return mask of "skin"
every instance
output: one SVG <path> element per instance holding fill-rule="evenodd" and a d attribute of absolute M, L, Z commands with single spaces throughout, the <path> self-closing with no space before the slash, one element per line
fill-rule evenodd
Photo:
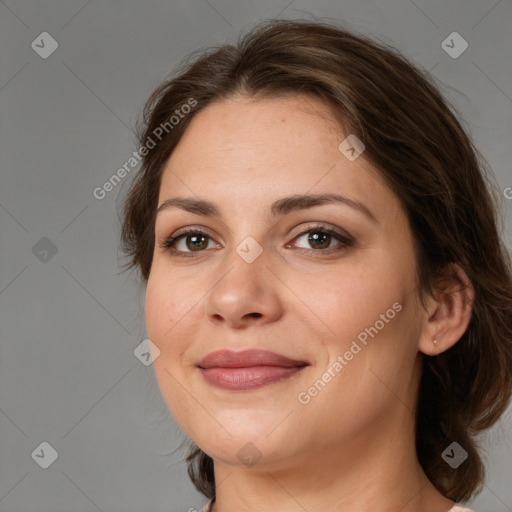
<path fill-rule="evenodd" d="M 148 336 L 160 351 L 153 368 L 163 397 L 171 413 L 187 435 L 214 460 L 217 499 L 213 511 L 360 511 L 446 512 L 454 505 L 434 488 L 420 467 L 415 453 L 414 416 L 422 354 L 434 355 L 450 348 L 465 332 L 471 314 L 472 288 L 464 273 L 456 267 L 453 279 L 429 299 L 426 309 L 419 304 L 411 229 L 399 201 L 362 154 L 352 162 L 337 148 L 346 136 L 326 105 L 312 96 L 292 95 L 269 99 L 250 99 L 240 96 L 217 102 L 196 114 L 163 171 L 158 204 L 177 196 L 207 199 L 218 207 L 222 217 L 204 216 L 173 207 L 160 211 L 155 224 L 156 245 L 146 292 L 145 312 Z M 196 365 L 207 353 L 221 349 L 239 350 L 257 347 L 309 362 L 309 366 L 290 378 L 250 391 L 228 391 L 209 386 Z M 403 308 L 377 333 L 306 405 L 297 400 L 300 393 L 308 390 L 366 328 L 372 326 L 397 302 Z M 288 213 L 273 219 L 268 211 L 272 202 L 287 195 L 337 192 L 362 203 L 374 214 L 375 222 L 350 206 L 332 203 Z M 202 227 L 209 237 L 201 250 L 195 252 L 183 237 L 174 248 L 193 257 L 178 257 L 158 245 L 185 226 Z M 308 235 L 317 232 L 316 223 L 347 232 L 355 242 L 346 247 L 333 237 L 326 245 L 341 249 L 332 253 L 308 242 Z M 235 250 L 250 235 L 264 251 L 250 264 Z M 256 462 L 252 465 L 237 456 L 247 442 Z M 455 285 L 467 284 L 465 291 Z"/>

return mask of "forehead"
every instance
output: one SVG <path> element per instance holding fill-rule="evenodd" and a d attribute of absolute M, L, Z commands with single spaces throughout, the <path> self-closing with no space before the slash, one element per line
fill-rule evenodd
<path fill-rule="evenodd" d="M 239 96 L 212 103 L 195 115 L 188 127 L 173 155 L 175 160 L 180 158 L 187 148 L 194 146 L 194 156 L 198 161 L 209 151 L 214 150 L 215 154 L 210 154 L 209 158 L 229 157 L 230 153 L 234 155 L 240 151 L 253 151 L 255 155 L 266 156 L 270 153 L 290 156 L 294 153 L 301 153 L 304 145 L 317 147 L 319 151 L 326 148 L 342 135 L 339 124 L 335 120 L 332 111 L 318 98 L 302 95 L 289 95 L 273 98 L 251 98 Z M 223 155 L 219 155 L 217 151 L 222 151 Z"/>
<path fill-rule="evenodd" d="M 340 152 L 339 145 L 349 134 L 345 132 L 328 105 L 313 96 L 292 95 L 275 98 L 258 98 L 236 97 L 212 103 L 195 115 L 167 163 L 163 173 L 160 192 L 160 201 L 171 195 L 196 195 L 206 197 L 216 196 L 221 201 L 235 201 L 234 192 L 240 197 L 263 203 L 284 195 L 337 191 L 361 198 L 384 191 L 387 201 L 392 200 L 382 180 L 363 155 L 352 162 Z"/>

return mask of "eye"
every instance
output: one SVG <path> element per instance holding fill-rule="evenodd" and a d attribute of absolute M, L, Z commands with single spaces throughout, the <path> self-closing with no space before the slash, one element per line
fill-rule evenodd
<path fill-rule="evenodd" d="M 341 250 L 345 248 L 353 245 L 353 241 L 349 236 L 330 228 L 321 225 L 317 225 L 307 230 L 302 232 L 293 239 L 295 243 L 286 245 L 287 249 L 293 245 L 297 245 L 297 240 L 303 245 L 298 244 L 298 248 L 310 251 L 329 253 Z"/>
<path fill-rule="evenodd" d="M 331 228 L 321 225 L 315 225 L 306 230 L 301 232 L 293 238 L 292 243 L 287 243 L 284 247 L 289 248 L 296 247 L 303 251 L 328 254 L 334 252 L 340 251 L 353 245 L 354 241 L 349 235 Z M 182 257 L 193 257 L 206 250 L 222 247 L 215 243 L 208 233 L 202 229 L 190 227 L 179 231 L 158 244 L 161 248 L 175 256 Z"/>
<path fill-rule="evenodd" d="M 182 256 L 188 255 L 187 253 L 201 252 L 207 249 L 214 248 L 216 245 L 211 238 L 206 232 L 196 228 L 189 228 L 167 238 L 163 243 L 159 243 L 159 246 L 175 255 Z M 213 247 L 209 244 L 213 244 Z"/>

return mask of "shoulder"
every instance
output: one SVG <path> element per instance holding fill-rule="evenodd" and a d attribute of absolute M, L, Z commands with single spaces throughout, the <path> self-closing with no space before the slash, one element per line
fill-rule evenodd
<path fill-rule="evenodd" d="M 474 511 L 468 508 L 463 507 L 461 504 L 455 503 L 454 506 L 447 512 L 474 512 Z M 213 503 L 214 502 L 210 501 L 202 508 L 200 512 L 211 512 L 211 510 Z"/>
<path fill-rule="evenodd" d="M 201 510 L 200 512 L 211 512 L 212 507 L 213 503 L 213 501 L 209 501 Z"/>
<path fill-rule="evenodd" d="M 451 512 L 473 512 L 471 509 L 463 507 L 461 504 L 457 503 L 455 503 L 453 507 L 448 511 Z"/>

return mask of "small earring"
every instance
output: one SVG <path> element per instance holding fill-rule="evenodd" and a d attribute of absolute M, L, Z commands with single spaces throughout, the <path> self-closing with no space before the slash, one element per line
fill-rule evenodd
<path fill-rule="evenodd" d="M 436 339 L 434 337 L 433 342 L 436 347 L 438 346 L 438 343 Z"/>

